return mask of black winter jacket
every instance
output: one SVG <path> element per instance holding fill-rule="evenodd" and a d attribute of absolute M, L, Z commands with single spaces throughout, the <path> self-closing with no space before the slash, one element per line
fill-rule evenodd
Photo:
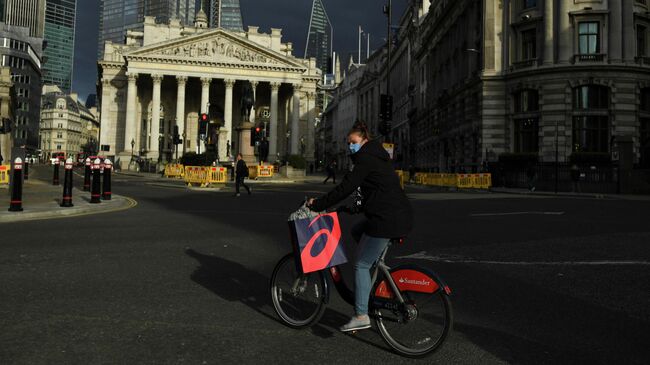
<path fill-rule="evenodd" d="M 401 238 L 407 236 L 412 228 L 413 215 L 411 205 L 400 185 L 398 177 L 390 161 L 390 157 L 379 141 L 369 141 L 356 153 L 352 155 L 354 169 L 346 175 L 341 183 L 329 193 L 314 201 L 312 209 L 316 211 L 323 211 L 335 205 L 346 198 L 360 186 L 363 199 L 363 211 L 369 222 L 365 226 L 365 232 L 368 236 L 383 238 Z"/>
<path fill-rule="evenodd" d="M 243 177 L 248 177 L 249 175 L 248 168 L 244 160 L 243 159 L 238 161 L 237 162 L 235 172 L 237 176 L 238 177 L 242 178 Z"/>

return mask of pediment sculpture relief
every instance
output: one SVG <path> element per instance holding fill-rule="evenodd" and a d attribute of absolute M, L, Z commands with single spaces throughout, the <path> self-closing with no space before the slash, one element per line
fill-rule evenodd
<path fill-rule="evenodd" d="M 244 62 L 268 64 L 277 64 L 277 61 L 267 56 L 261 54 L 257 52 L 221 38 L 215 38 L 215 39 L 203 41 L 191 44 L 184 44 L 160 50 L 157 53 L 161 55 L 181 57 L 210 59 L 216 61 L 220 59 L 229 59 Z"/>

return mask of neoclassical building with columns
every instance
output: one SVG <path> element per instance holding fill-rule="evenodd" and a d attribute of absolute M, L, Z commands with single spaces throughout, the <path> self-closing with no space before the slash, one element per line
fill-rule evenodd
<path fill-rule="evenodd" d="M 259 33 L 257 27 L 249 27 L 248 32 L 235 32 L 207 27 L 207 16 L 200 10 L 193 27 L 183 26 L 178 20 L 172 20 L 167 24 L 157 24 L 152 17 L 146 17 L 143 31 L 129 31 L 124 44 L 105 43 L 104 58 L 98 62 L 100 83 L 101 115 L 100 144 L 104 154 L 118 159 L 124 168 L 128 164 L 132 155 L 164 161 L 171 160 L 175 151 L 172 135 L 174 126 L 178 126 L 183 143 L 178 146 L 178 155 L 188 152 L 205 151 L 205 144 L 199 139 L 198 122 L 200 113 L 209 113 L 212 122 L 219 127 L 217 148 L 220 161 L 226 161 L 238 152 L 242 152 L 247 160 L 254 161 L 254 151 L 249 142 L 251 126 L 259 126 L 267 131 L 269 143 L 269 159 L 273 161 L 288 154 L 303 155 L 309 162 L 314 160 L 314 124 L 316 116 L 316 87 L 322 76 L 313 59 L 302 60 L 292 56 L 292 43 L 283 43 L 281 29 L 272 29 L 269 34 Z M 249 124 L 245 123 L 241 110 L 242 90 L 251 83 L 255 99 Z"/>

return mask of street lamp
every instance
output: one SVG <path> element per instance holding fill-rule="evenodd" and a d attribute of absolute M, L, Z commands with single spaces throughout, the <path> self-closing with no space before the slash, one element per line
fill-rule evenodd
<path fill-rule="evenodd" d="M 286 154 L 287 158 L 286 159 L 288 165 L 288 158 L 290 151 L 289 152 L 290 144 L 291 130 L 288 130 L 286 134 Z"/>

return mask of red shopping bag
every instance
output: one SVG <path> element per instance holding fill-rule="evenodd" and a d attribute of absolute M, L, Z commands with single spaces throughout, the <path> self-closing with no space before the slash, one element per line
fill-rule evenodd
<path fill-rule="evenodd" d="M 301 219 L 289 222 L 293 235 L 294 256 L 296 257 L 297 270 L 307 273 L 318 271 L 334 266 L 340 265 L 346 263 L 347 259 L 341 244 L 341 230 L 337 212 L 327 214 L 323 214 L 311 219 Z"/>

